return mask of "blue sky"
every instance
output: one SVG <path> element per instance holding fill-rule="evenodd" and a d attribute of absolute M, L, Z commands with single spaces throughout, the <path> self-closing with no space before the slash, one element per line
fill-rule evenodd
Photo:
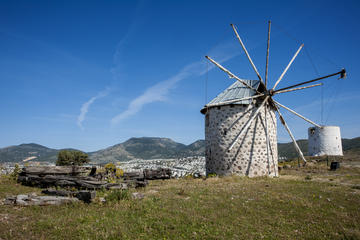
<path fill-rule="evenodd" d="M 55 148 L 73 147 L 86 151 L 93 151 L 122 142 L 131 137 L 153 136 L 166 137 L 187 144 L 204 137 L 204 117 L 199 112 L 203 105 L 231 84 L 233 80 L 207 62 L 204 56 L 208 54 L 242 78 L 257 79 L 229 25 L 235 23 L 262 77 L 264 73 L 267 27 L 267 20 L 272 19 L 269 77 L 272 86 L 302 42 L 305 46 L 278 87 L 278 88 L 338 71 L 344 66 L 348 72 L 348 79 L 327 78 L 322 87 L 279 95 L 276 99 L 320 124 L 340 125 L 343 137 L 350 138 L 360 136 L 359 81 L 360 68 L 358 63 L 360 35 L 358 30 L 360 3 L 356 1 L 26 1 L 0 1 L 0 110 L 0 147 L 32 142 Z M 308 123 L 282 110 L 284 116 L 297 139 L 307 137 Z M 291 140 L 280 125 L 278 131 L 278 140 L 283 143 Z"/>

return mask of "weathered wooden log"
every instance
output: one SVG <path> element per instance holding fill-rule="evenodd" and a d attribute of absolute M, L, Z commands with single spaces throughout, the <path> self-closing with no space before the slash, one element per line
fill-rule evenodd
<path fill-rule="evenodd" d="M 143 171 L 139 172 L 141 171 L 137 172 L 124 172 L 123 178 L 126 180 L 144 180 L 145 178 L 144 179 L 144 175 Z"/>
<path fill-rule="evenodd" d="M 91 190 L 104 189 L 122 189 L 144 187 L 148 184 L 146 180 L 126 180 L 122 183 L 117 184 L 115 183 L 108 183 L 105 181 L 99 181 L 94 178 L 90 177 L 73 176 L 53 175 L 48 175 L 41 177 L 34 175 L 30 175 L 28 176 L 19 176 L 18 181 L 24 185 L 33 186 L 44 188 L 55 187 L 57 186 L 66 188 L 67 187 L 74 187 L 78 189 L 87 189 Z"/>
<path fill-rule="evenodd" d="M 128 185 L 127 186 L 130 188 L 133 188 L 146 187 L 146 186 L 148 183 L 148 181 L 146 180 L 124 180 L 124 183 Z"/>
<path fill-rule="evenodd" d="M 106 189 L 109 190 L 127 190 L 129 186 L 127 183 L 118 183 L 120 184 L 113 183 L 109 183 L 108 185 L 107 183 Z"/>
<path fill-rule="evenodd" d="M 76 192 L 64 190 L 49 189 L 45 189 L 44 191 L 43 189 L 41 193 L 44 194 L 52 196 L 74 196 Z"/>
<path fill-rule="evenodd" d="M 37 186 L 42 188 L 46 188 L 55 186 L 66 187 L 72 187 L 90 189 L 97 189 L 106 188 L 107 182 L 105 181 L 98 181 L 97 179 L 90 177 L 73 176 L 61 175 L 46 175 L 42 177 L 35 175 L 29 175 L 25 176 L 19 176 L 17 180 L 24 185 L 33 186 Z"/>
<path fill-rule="evenodd" d="M 161 168 L 159 169 L 154 169 L 156 170 L 150 169 L 145 169 L 144 172 L 144 178 L 148 180 L 165 179 L 170 179 L 171 177 L 171 169 Z"/>
<path fill-rule="evenodd" d="M 157 169 L 144 169 L 143 171 L 139 172 L 125 172 L 123 177 L 124 177 L 125 180 L 147 180 L 166 179 L 170 179 L 172 174 L 171 169 L 165 168 L 161 168 Z"/>
<path fill-rule="evenodd" d="M 78 175 L 82 173 L 86 173 L 88 171 L 86 167 L 76 166 L 30 166 L 22 169 L 21 175 L 37 175 L 41 176 L 48 175 Z"/>

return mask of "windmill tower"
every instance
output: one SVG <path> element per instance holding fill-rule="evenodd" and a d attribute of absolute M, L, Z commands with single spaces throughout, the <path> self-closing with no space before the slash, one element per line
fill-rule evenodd
<path fill-rule="evenodd" d="M 343 155 L 341 138 L 340 129 L 338 126 L 321 126 L 321 128 L 315 127 L 310 127 L 308 130 L 308 151 L 310 156 L 325 156 L 323 155 L 332 156 L 341 156 Z"/>
<path fill-rule="evenodd" d="M 280 89 L 276 88 L 303 47 L 303 43 L 299 48 L 294 55 L 275 83 L 272 88 L 268 88 L 268 68 L 270 37 L 271 22 L 269 21 L 267 44 L 265 80 L 262 79 L 234 25 L 230 24 L 236 36 L 259 80 L 249 80 L 241 79 L 210 57 L 206 55 L 206 58 L 224 72 L 231 78 L 236 80 L 233 84 L 222 92 L 205 106 L 201 111 L 205 116 L 206 166 L 206 170 L 207 174 L 214 173 L 221 175 L 243 175 L 251 177 L 260 176 L 278 176 L 277 128 L 276 113 L 277 113 L 281 123 L 288 132 L 301 159 L 306 163 L 306 160 L 295 139 L 280 111 L 280 107 L 287 110 L 318 128 L 322 127 L 291 109 L 278 102 L 274 98 L 275 95 L 304 89 L 322 85 L 322 83 L 311 85 L 305 85 L 340 74 L 340 78 L 344 78 L 346 74 L 345 69 L 333 74 L 300 83 Z"/>

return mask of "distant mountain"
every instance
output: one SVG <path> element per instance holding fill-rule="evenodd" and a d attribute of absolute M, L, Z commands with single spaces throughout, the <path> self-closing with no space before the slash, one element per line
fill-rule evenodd
<path fill-rule="evenodd" d="M 56 161 L 56 157 L 59 150 L 52 149 L 38 144 L 31 143 L 29 144 L 21 144 L 17 146 L 13 146 L 2 148 L 0 148 L 0 162 L 24 162 L 32 160 L 33 161 L 38 161 L 42 162 L 43 161 L 54 162 Z"/>
<path fill-rule="evenodd" d="M 189 145 L 178 143 L 168 138 L 146 137 L 140 138 L 132 138 L 122 143 L 94 152 L 88 153 L 92 163 L 102 163 L 124 161 L 135 159 L 159 159 L 174 158 L 192 156 L 200 156 L 205 154 L 205 140 L 199 140 Z M 50 162 L 56 162 L 57 154 L 60 150 L 48 148 L 37 144 L 31 143 L 29 144 L 23 144 L 16 146 L 12 146 L 4 148 L 0 148 L 0 162 L 16 162 L 37 161 L 41 162 L 45 161 Z M 351 154 L 356 156 L 360 155 L 360 137 L 356 138 L 350 139 L 342 139 L 343 149 L 346 154 Z M 288 143 L 278 143 L 278 152 L 280 157 L 294 158 L 298 156 L 292 142 Z M 298 143 L 305 156 L 308 152 L 308 144 L 307 140 L 297 140 Z"/>
<path fill-rule="evenodd" d="M 205 140 L 198 140 L 193 143 L 185 147 L 187 148 L 183 150 L 183 154 L 185 155 L 196 156 L 200 156 L 205 154 Z"/>
<path fill-rule="evenodd" d="M 203 155 L 204 151 L 205 145 L 203 140 L 199 140 L 189 145 L 185 145 L 174 141 L 168 138 L 143 137 L 141 138 L 131 138 L 123 143 L 115 145 L 106 149 L 95 152 L 90 153 L 90 157 L 91 161 L 99 163 L 131 160 L 132 159 L 157 159 L 173 158 L 189 156 L 194 156 Z"/>

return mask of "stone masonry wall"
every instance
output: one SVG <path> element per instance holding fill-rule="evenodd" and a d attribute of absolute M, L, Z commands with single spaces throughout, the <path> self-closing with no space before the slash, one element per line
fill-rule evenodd
<path fill-rule="evenodd" d="M 267 106 L 267 121 L 270 145 L 269 150 L 267 150 L 266 135 L 265 107 L 261 111 L 257 118 L 255 118 L 246 132 L 242 134 L 233 148 L 228 150 L 230 146 L 257 108 L 254 103 L 249 105 L 227 105 L 219 107 L 213 107 L 209 109 L 205 117 L 206 163 L 206 170 L 207 174 L 214 173 L 221 175 L 236 175 L 253 177 L 260 176 L 278 176 L 278 162 L 277 139 L 277 129 L 275 112 L 271 107 Z M 269 158 L 266 156 L 269 151 Z"/>

